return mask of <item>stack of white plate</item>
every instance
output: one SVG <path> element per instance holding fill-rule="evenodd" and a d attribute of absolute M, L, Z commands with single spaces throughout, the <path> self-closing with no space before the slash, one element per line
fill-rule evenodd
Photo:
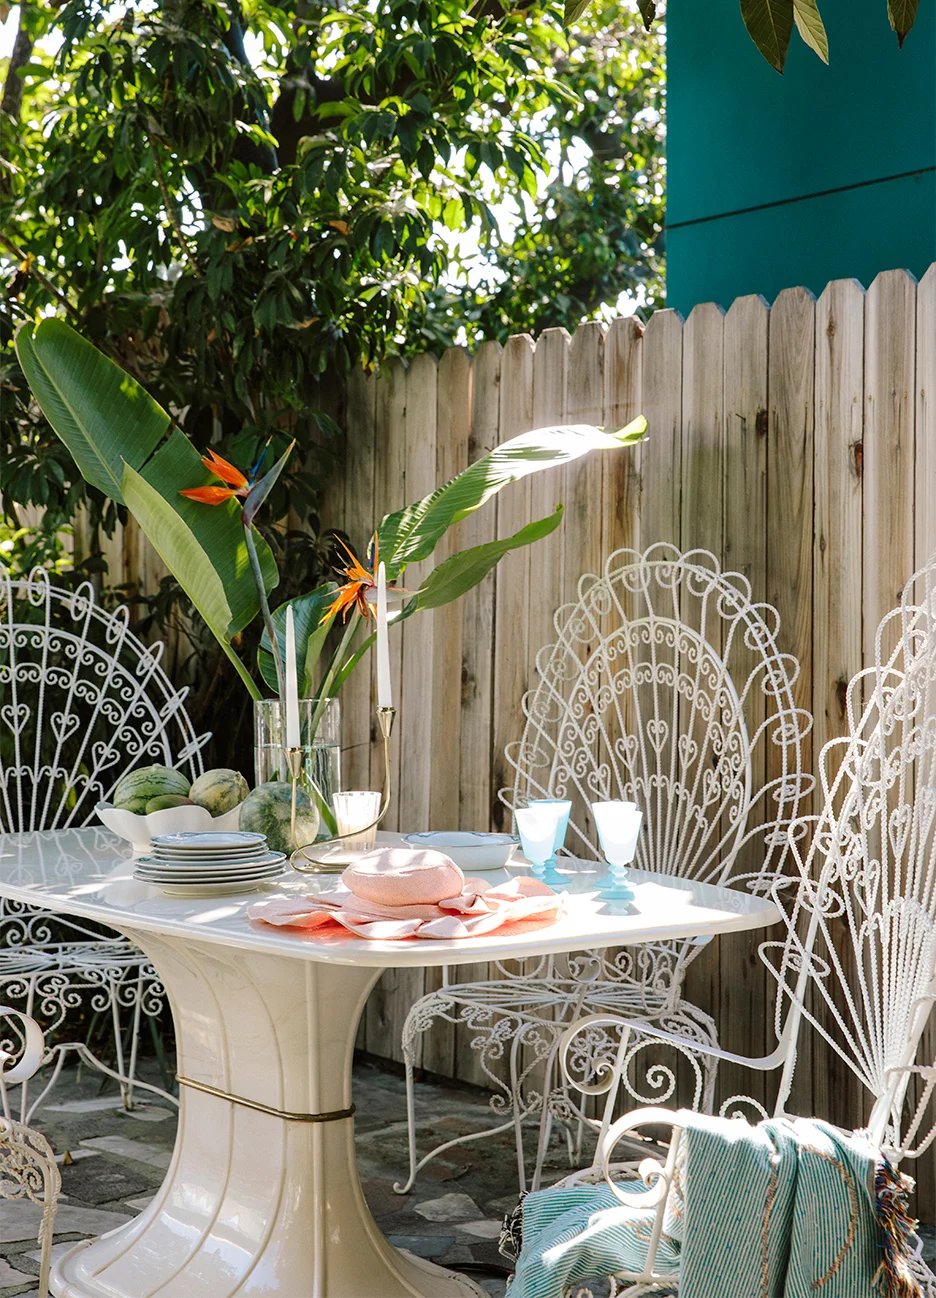
<path fill-rule="evenodd" d="M 153 837 L 150 855 L 138 857 L 134 877 L 158 887 L 167 894 L 175 896 L 208 895 L 223 895 L 253 890 L 263 883 L 284 874 L 286 859 L 285 853 L 269 851 L 264 834 L 236 831 L 205 831 L 201 832 L 182 832 Z"/>

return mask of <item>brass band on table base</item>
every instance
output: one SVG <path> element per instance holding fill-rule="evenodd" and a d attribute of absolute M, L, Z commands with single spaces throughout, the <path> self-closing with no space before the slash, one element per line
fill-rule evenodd
<path fill-rule="evenodd" d="M 304 1123 L 325 1123 L 353 1118 L 355 1111 L 354 1103 L 345 1109 L 313 1114 L 289 1112 L 229 1093 L 213 1086 L 177 1075 L 176 1079 L 180 1086 L 184 1086 L 253 1110 L 288 1121 Z"/>
<path fill-rule="evenodd" d="M 327 855 L 312 855 L 312 848 L 318 853 L 330 851 L 347 839 L 356 837 L 378 827 L 389 807 L 391 792 L 390 740 L 397 709 L 390 707 L 377 707 L 376 712 L 383 743 L 384 761 L 384 786 L 380 809 L 375 820 L 368 825 L 348 833 L 296 848 L 290 858 L 290 863 L 297 872 L 330 874 L 342 872 L 349 862 L 345 860 L 340 862 L 330 861 Z M 293 832 L 295 828 L 295 805 L 299 766 L 297 760 L 294 775 L 292 762 L 290 768 L 293 790 Z M 287 761 L 291 753 L 300 751 L 287 749 Z"/>

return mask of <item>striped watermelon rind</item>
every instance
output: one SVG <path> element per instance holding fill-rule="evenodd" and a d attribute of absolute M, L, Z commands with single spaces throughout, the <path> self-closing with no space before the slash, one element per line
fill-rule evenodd
<path fill-rule="evenodd" d="M 146 804 L 155 798 L 171 795 L 188 797 L 191 782 L 185 774 L 177 770 L 159 765 L 152 765 L 127 772 L 118 781 L 114 788 L 111 799 L 113 806 L 138 814 L 145 814 Z"/>

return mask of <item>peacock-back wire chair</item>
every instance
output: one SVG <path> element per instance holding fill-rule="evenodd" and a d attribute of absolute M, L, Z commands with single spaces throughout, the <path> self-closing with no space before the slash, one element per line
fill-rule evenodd
<path fill-rule="evenodd" d="M 120 776 L 132 766 L 155 763 L 185 768 L 193 778 L 202 771 L 201 750 L 210 736 L 197 736 L 184 707 L 188 689 L 175 689 L 162 667 L 163 644 L 146 645 L 131 631 L 126 605 L 109 612 L 98 605 L 90 582 L 70 591 L 52 582 L 44 570 L 34 570 L 27 578 L 0 571 L 0 832 L 26 834 L 79 828 L 94 823 L 96 803 L 106 800 Z M 91 1054 L 85 1042 L 56 1040 L 47 1052 L 47 1061 L 55 1056 L 54 1082 L 67 1051 L 76 1051 L 90 1064 L 119 1078 L 124 1101 L 132 1101 L 141 1016 L 159 1014 L 163 994 L 154 970 L 131 942 L 83 923 L 0 898 L 0 999 L 40 1018 L 47 1033 L 60 1038 L 67 1016 L 81 1008 L 110 1018 L 116 1064 L 113 1070 Z M 122 1020 L 129 1015 L 130 1052 L 125 1052 Z"/>
<path fill-rule="evenodd" d="M 763 942 L 759 954 L 778 985 L 774 1017 L 777 1047 L 763 1058 L 750 1059 L 692 1041 L 667 1040 L 761 1072 L 780 1070 L 774 1116 L 787 1115 L 802 1026 L 810 1027 L 861 1086 L 869 1137 L 895 1163 L 921 1157 L 936 1141 L 929 1105 L 936 1091 L 936 1060 L 929 1057 L 924 1035 L 936 1000 L 936 556 L 908 582 L 899 605 L 881 621 L 875 637 L 875 663 L 852 678 L 846 693 L 847 734 L 824 745 L 819 758 L 821 813 L 795 821 L 788 833 L 796 878 L 776 881 L 772 891 L 784 915 L 786 940 Z M 656 1025 L 601 1014 L 587 1016 L 567 1029 L 559 1046 L 563 1072 L 578 1087 L 582 1058 L 590 1077 L 595 1075 L 592 1050 L 579 1044 L 591 1035 L 607 1049 L 610 1033 L 618 1036 L 602 1080 L 584 1083 L 588 1093 L 605 1095 L 605 1112 L 593 1167 L 559 1184 L 603 1177 L 613 1186 L 636 1169 L 612 1163 L 617 1145 L 650 1127 L 670 1126 L 674 1133 L 665 1162 L 643 1165 L 641 1178 L 655 1186 L 661 1230 L 677 1164 L 681 1127 L 671 1113 L 657 1107 L 637 1110 L 611 1121 L 625 1060 L 633 1037 L 666 1037 Z M 631 1296 L 677 1287 L 677 1277 L 656 1267 L 658 1230 L 643 1271 L 618 1273 L 612 1293 Z M 765 1107 L 751 1097 L 731 1096 L 719 1107 L 723 1116 L 747 1109 L 766 1117 Z M 843 1126 L 854 1122 L 840 1086 L 832 1091 L 840 1112 L 823 1115 Z M 936 1280 L 918 1260 L 916 1275 L 927 1298 L 936 1298 Z M 653 1205 L 617 1188 L 615 1192 L 626 1206 Z"/>
<path fill-rule="evenodd" d="M 794 700 L 799 663 L 778 646 L 779 616 L 771 605 L 755 601 L 745 575 L 723 571 L 713 554 L 658 544 L 641 553 L 626 548 L 610 555 L 601 574 L 581 577 L 576 601 L 555 613 L 556 640 L 537 653 L 537 682 L 523 699 L 524 732 L 506 754 L 515 782 L 500 797 L 512 809 L 535 797 L 570 798 L 572 854 L 595 859 L 590 802 L 615 798 L 635 801 L 645 813 L 635 865 L 662 874 L 765 891 L 783 868 L 789 850 L 786 832 L 813 780 L 803 772 L 802 741 L 813 720 Z M 583 1128 L 584 1112 L 561 1081 L 553 1082 L 556 1044 L 566 1024 L 582 1015 L 605 1008 L 649 1019 L 702 1042 L 715 1041 L 715 1023 L 681 994 L 686 970 L 703 945 L 692 940 L 542 959 L 518 972 L 497 964 L 496 978 L 470 983 L 448 983 L 415 1003 L 403 1026 L 411 1163 L 405 1192 L 425 1163 L 453 1145 L 514 1128 L 521 1187 L 526 1179 L 522 1123 L 533 1118 L 541 1127 L 532 1184 L 538 1183 L 552 1118 Z M 449 1140 L 417 1158 L 413 1097 L 415 1060 L 420 1036 L 439 1020 L 465 1025 L 493 1091 L 494 1126 Z M 651 1083 L 656 1098 L 669 1098 L 676 1083 L 673 1071 L 654 1067 Z M 699 1073 L 697 1102 L 705 1104 L 714 1084 L 714 1068 Z M 506 1059 L 507 1080 L 497 1071 Z"/>

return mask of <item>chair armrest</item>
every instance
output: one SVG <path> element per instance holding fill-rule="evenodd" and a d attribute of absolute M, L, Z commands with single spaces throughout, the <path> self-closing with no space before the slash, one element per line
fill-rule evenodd
<path fill-rule="evenodd" d="M 685 1127 L 684 1111 L 677 1112 L 659 1107 L 645 1107 L 633 1111 L 614 1122 L 599 1142 L 595 1161 L 613 1194 L 625 1206 L 636 1208 L 648 1208 L 663 1205 L 672 1187 L 680 1137 Z M 650 1188 L 646 1191 L 632 1192 L 623 1190 L 613 1181 L 611 1166 L 614 1149 L 620 1140 L 646 1126 L 669 1126 L 673 1133 L 665 1163 L 654 1157 L 643 1158 L 638 1167 L 639 1178 Z"/>
<path fill-rule="evenodd" d="M 560 1037 L 558 1050 L 560 1065 L 564 1076 L 581 1094 L 598 1095 L 607 1093 L 615 1083 L 615 1066 L 610 1063 L 599 1067 L 599 1071 L 605 1075 L 602 1081 L 588 1083 L 575 1081 L 568 1069 L 568 1056 L 576 1035 L 592 1027 L 619 1027 L 624 1040 L 634 1033 L 659 1040 L 681 1050 L 739 1064 L 760 1071 L 768 1071 L 780 1066 L 787 1054 L 787 1046 L 782 1042 L 771 1055 L 760 1058 L 751 1058 L 735 1054 L 691 1037 L 673 1033 L 641 1020 L 608 1013 L 597 1013 L 582 1017 L 568 1027 Z"/>
<path fill-rule="evenodd" d="M 32 1077 L 41 1064 L 44 1051 L 44 1034 L 38 1023 L 30 1016 L 14 1008 L 0 1005 L 0 1019 L 11 1017 L 20 1020 L 23 1048 L 18 1060 L 11 1068 L 6 1065 L 17 1056 L 0 1046 L 0 1085 L 21 1083 Z"/>

